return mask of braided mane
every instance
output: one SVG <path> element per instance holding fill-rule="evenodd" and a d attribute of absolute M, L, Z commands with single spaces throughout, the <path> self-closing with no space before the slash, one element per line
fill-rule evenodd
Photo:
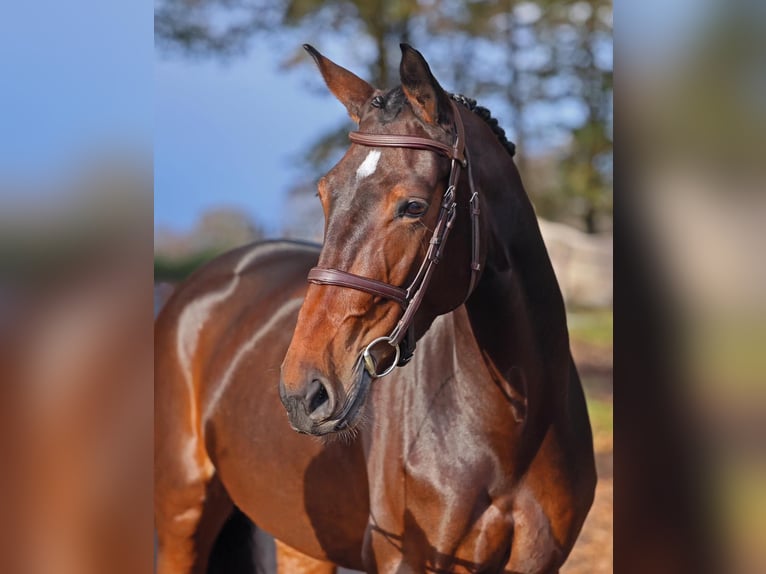
<path fill-rule="evenodd" d="M 497 138 L 507 151 L 512 158 L 515 155 L 516 147 L 514 143 L 508 140 L 505 134 L 505 130 L 500 126 L 497 119 L 492 116 L 490 110 L 482 106 L 478 105 L 476 100 L 460 94 L 450 94 L 451 99 L 463 105 L 482 119 L 491 129 Z"/>
<path fill-rule="evenodd" d="M 497 119 L 492 116 L 491 112 L 487 108 L 478 105 L 476 100 L 460 94 L 449 94 L 450 98 L 467 108 L 482 119 L 490 128 L 512 158 L 515 154 L 516 148 L 515 144 L 507 139 L 504 129 L 500 126 Z M 391 90 L 384 95 L 380 95 L 373 98 L 372 106 L 380 109 L 384 115 L 384 121 L 391 121 L 394 119 L 406 100 L 401 85 Z"/>

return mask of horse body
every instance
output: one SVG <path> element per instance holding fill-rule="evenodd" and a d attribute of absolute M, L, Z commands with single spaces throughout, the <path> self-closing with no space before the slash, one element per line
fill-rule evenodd
<path fill-rule="evenodd" d="M 295 433 L 289 426 L 279 399 L 277 384 L 279 368 L 286 351 L 306 286 L 305 277 L 310 266 L 316 263 L 318 249 L 284 243 L 256 246 L 254 250 L 274 250 L 267 256 L 277 267 L 290 269 L 289 276 L 280 281 L 261 265 L 255 264 L 250 272 L 273 283 L 274 291 L 264 297 L 265 310 L 258 304 L 248 307 L 238 319 L 245 327 L 232 335 L 236 340 L 219 340 L 216 373 L 229 373 L 223 376 L 225 387 L 214 391 L 219 397 L 203 424 L 207 450 L 230 498 L 259 526 L 290 546 L 310 555 L 358 569 L 362 567 L 360 550 L 367 519 L 368 494 L 363 452 L 360 443 L 347 444 L 340 442 L 324 445 L 315 438 Z M 267 337 L 269 345 L 257 344 Z"/>
<path fill-rule="evenodd" d="M 455 298 L 469 281 L 441 262 L 430 289 L 435 292 L 415 321 L 419 349 L 410 363 L 370 385 L 365 407 L 352 431 L 334 441 L 294 433 L 290 426 L 307 424 L 306 414 L 289 422 L 280 403 L 290 389 L 277 383 L 302 372 L 315 372 L 313 384 L 345 369 L 343 329 L 365 314 L 366 293 L 327 299 L 330 287 L 305 284 L 308 269 L 328 258 L 315 247 L 281 242 L 239 249 L 200 270 L 175 294 L 158 319 L 156 335 L 157 524 L 160 546 L 160 573 L 203 571 L 216 532 L 235 504 L 258 525 L 295 550 L 320 560 L 370 572 L 556 572 L 572 547 L 592 501 L 595 481 L 592 441 L 582 389 L 570 355 L 563 302 L 531 207 L 511 158 L 497 142 L 485 122 L 462 109 L 467 142 L 493 142 L 470 148 L 474 180 L 483 195 L 481 238 L 485 247 L 482 276 L 464 304 L 451 302 L 452 311 L 432 312 Z M 354 397 L 354 392 L 337 386 L 314 410 L 327 418 L 343 396 Z M 373 173 L 379 157 L 355 152 L 356 176 Z M 469 258 L 458 234 L 445 258 Z M 330 329 L 316 317 L 330 317 L 339 299 L 342 308 Z M 380 305 L 375 310 L 382 323 L 397 309 Z M 350 80 L 344 75 L 343 89 L 369 97 L 365 87 L 348 88 Z M 467 218 L 458 220 L 456 233 L 465 232 Z M 405 156 L 393 149 L 383 159 Z M 326 244 L 336 231 L 331 219 Z M 365 335 L 352 325 L 351 338 Z M 420 171 L 433 168 L 418 158 Z M 341 88 L 327 80 L 336 96 Z"/>
<path fill-rule="evenodd" d="M 361 534 L 356 544 L 356 560 L 324 550 L 315 532 L 333 534 L 355 521 L 350 517 L 360 515 L 362 533 L 366 522 L 366 480 L 360 445 L 326 445 L 290 430 L 277 391 L 279 367 L 289 343 L 306 286 L 305 275 L 318 257 L 318 247 L 282 241 L 242 247 L 221 257 L 198 271 L 176 291 L 158 317 L 155 331 L 156 473 L 159 542 L 167 533 L 167 547 L 160 554 L 160 572 L 205 572 L 205 563 L 219 529 L 236 503 L 260 527 L 309 554 L 360 567 Z M 344 485 L 344 495 L 333 508 L 334 515 L 319 518 L 327 523 L 315 529 L 305 513 L 303 480 L 307 477 Z M 316 460 L 325 461 L 319 474 L 309 472 Z"/>

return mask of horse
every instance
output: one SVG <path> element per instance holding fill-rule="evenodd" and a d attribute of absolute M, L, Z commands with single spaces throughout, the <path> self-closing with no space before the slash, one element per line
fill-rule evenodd
<path fill-rule="evenodd" d="M 379 90 L 306 44 L 327 86 L 359 127 L 343 157 L 317 184 L 325 221 L 323 246 L 276 240 L 234 249 L 194 272 L 174 293 L 155 322 L 155 518 L 159 574 L 205 572 L 216 535 L 232 512 L 240 511 L 276 539 L 278 571 L 331 573 L 338 566 L 369 572 L 454 572 L 557 573 L 572 548 L 593 501 L 596 479 L 592 438 L 583 391 L 570 351 L 564 302 L 531 205 L 513 160 L 513 147 L 488 111 L 466 97 L 447 93 L 439 84 L 422 54 L 407 44 L 401 44 L 400 87 Z"/>

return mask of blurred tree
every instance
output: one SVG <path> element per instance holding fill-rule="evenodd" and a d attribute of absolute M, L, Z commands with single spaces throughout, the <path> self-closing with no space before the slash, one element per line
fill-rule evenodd
<path fill-rule="evenodd" d="M 187 232 L 179 232 L 164 228 L 156 228 L 155 233 L 155 253 L 161 254 L 170 258 L 180 256 L 202 253 L 209 253 L 218 254 L 241 245 L 265 238 L 264 231 L 239 209 L 231 207 L 217 207 L 209 209 L 202 213 L 192 229 Z"/>
<path fill-rule="evenodd" d="M 496 117 L 507 118 L 510 139 L 517 143 L 517 162 L 525 178 L 533 170 L 555 166 L 556 177 L 534 177 L 545 186 L 529 190 L 541 216 L 578 221 L 588 232 L 598 231 L 601 221 L 610 221 L 612 212 L 612 13 L 611 0 L 468 1 L 457 0 L 158 0 L 154 24 L 160 49 L 178 49 L 187 54 L 229 57 L 244 53 L 255 39 L 293 29 L 320 45 L 342 35 L 353 48 L 343 64 L 381 88 L 398 84 L 398 42 L 405 41 L 423 48 L 442 85 L 460 88 L 465 94 L 491 103 Z M 305 184 L 330 166 L 347 144 L 345 123 L 311 143 L 307 155 L 311 169 L 290 193 L 311 188 Z M 282 64 L 288 67 L 309 64 L 297 43 Z"/>
<path fill-rule="evenodd" d="M 180 232 L 161 227 L 155 229 L 154 240 L 155 266 L 155 281 L 180 281 L 202 264 L 220 254 L 233 248 L 266 238 L 264 231 L 239 209 L 227 207 L 216 207 L 203 212 L 192 229 L 187 232 Z"/>
<path fill-rule="evenodd" d="M 559 39 L 552 44 L 557 47 L 554 65 L 558 76 L 567 77 L 573 88 L 570 97 L 573 103 L 581 108 L 580 118 L 568 126 L 572 131 L 566 154 L 561 163 L 561 187 L 566 197 L 573 201 L 573 208 L 582 219 L 586 231 L 592 233 L 598 230 L 599 215 L 612 215 L 613 206 L 612 151 L 612 103 L 613 93 L 612 70 L 612 10 L 610 0 L 591 0 L 587 2 L 562 3 L 551 11 L 554 19 L 551 28 Z"/>

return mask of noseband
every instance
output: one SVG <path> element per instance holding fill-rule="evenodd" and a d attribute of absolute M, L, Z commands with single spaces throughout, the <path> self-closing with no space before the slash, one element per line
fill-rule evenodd
<path fill-rule="evenodd" d="M 424 259 L 410 285 L 404 288 L 336 269 L 315 267 L 309 271 L 308 282 L 323 285 L 332 285 L 354 289 L 395 301 L 401 305 L 405 312 L 390 335 L 375 339 L 366 346 L 362 354 L 365 368 L 372 378 L 382 377 L 390 373 L 395 367 L 407 364 L 414 354 L 415 346 L 414 317 L 423 300 L 436 265 L 442 257 L 444 245 L 454 224 L 456 213 L 456 188 L 461 168 L 468 167 L 468 177 L 471 194 L 469 202 L 472 226 L 472 249 L 471 276 L 468 295 L 473 291 L 480 271 L 479 234 L 479 198 L 475 190 L 465 144 L 464 126 L 456 104 L 450 99 L 456 126 L 456 138 L 452 146 L 427 138 L 413 136 L 377 134 L 350 132 L 349 137 L 352 142 L 371 147 L 392 147 L 428 150 L 445 156 L 452 161 L 448 185 L 442 197 L 438 218 Z M 391 365 L 379 373 L 371 351 L 378 344 L 387 344 L 395 348 L 395 358 Z"/>

